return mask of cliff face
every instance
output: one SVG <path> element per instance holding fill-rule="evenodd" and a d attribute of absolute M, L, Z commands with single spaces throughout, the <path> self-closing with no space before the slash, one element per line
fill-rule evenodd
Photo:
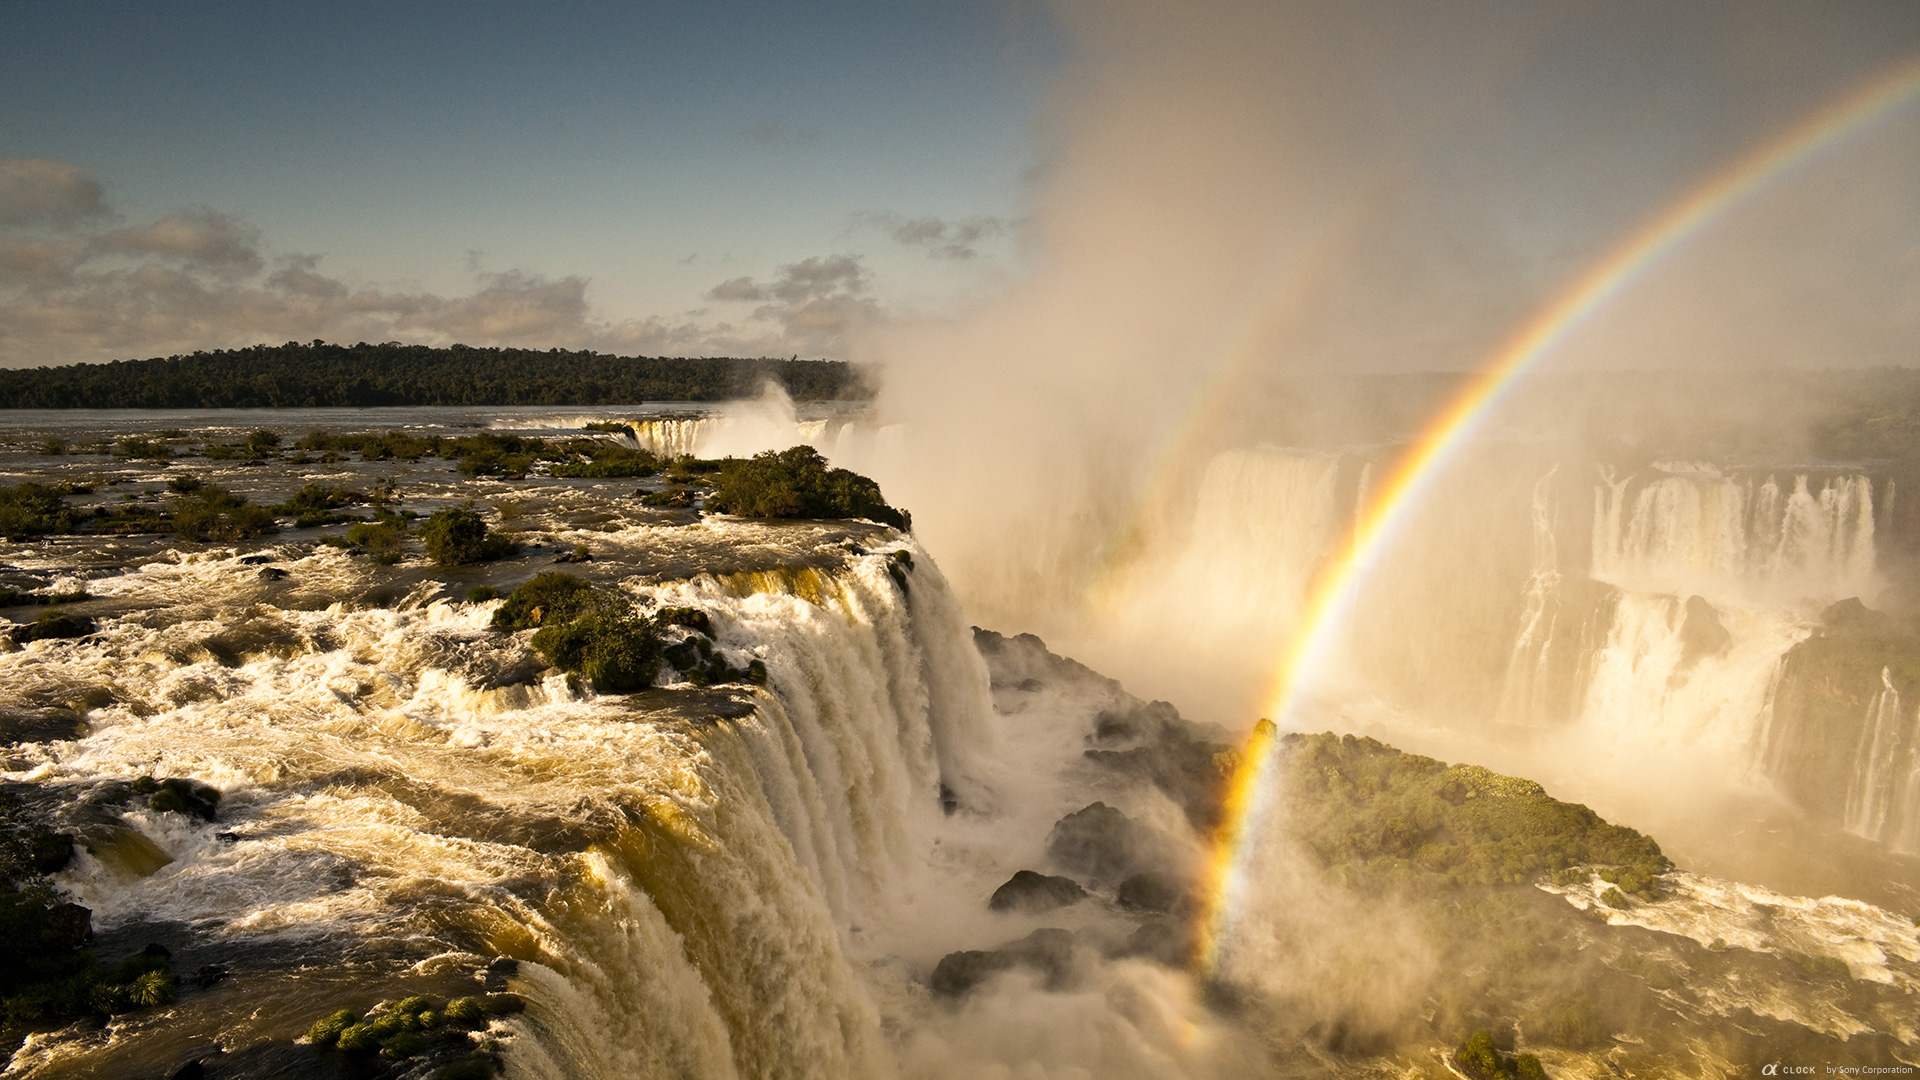
<path fill-rule="evenodd" d="M 1920 796 L 1908 779 L 1919 762 L 1914 705 L 1920 702 L 1920 638 L 1887 617 L 1849 599 L 1826 609 L 1821 628 L 1786 653 L 1761 754 L 1766 772 L 1783 791 L 1814 816 L 1840 824 L 1870 839 L 1910 844 L 1910 832 L 1920 828 Z"/>

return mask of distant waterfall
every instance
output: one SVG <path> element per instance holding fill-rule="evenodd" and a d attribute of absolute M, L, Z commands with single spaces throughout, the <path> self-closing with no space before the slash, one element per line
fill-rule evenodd
<path fill-rule="evenodd" d="M 1560 591 L 1561 581 L 1552 490 L 1552 483 L 1559 467 L 1555 466 L 1535 484 L 1530 510 L 1533 543 L 1532 570 L 1525 586 L 1523 611 L 1508 662 L 1498 714 L 1503 723 L 1533 724 L 1550 712 L 1551 652 L 1561 616 Z"/>
<path fill-rule="evenodd" d="M 1890 669 L 1883 668 L 1881 676 L 1883 686 L 1869 704 L 1855 756 L 1853 778 L 1847 794 L 1844 825 L 1848 830 L 1869 839 L 1883 839 L 1898 796 L 1904 793 L 1896 790 L 1899 768 L 1911 752 L 1909 745 L 1912 733 L 1901 709 L 1900 695 L 1893 684 Z"/>
<path fill-rule="evenodd" d="M 717 422 L 715 418 L 700 417 L 687 419 L 675 418 L 637 420 L 630 424 L 640 447 L 663 457 L 674 458 L 685 456 L 697 456 L 703 433 Z"/>
<path fill-rule="evenodd" d="M 1875 527 L 1872 480 L 1859 474 L 1828 478 L 1815 493 L 1806 474 L 1795 475 L 1786 494 L 1775 476 L 1742 482 L 1702 466 L 1693 471 L 1668 473 L 1636 487 L 1630 481 L 1605 476 L 1595 492 L 1593 555 L 1594 577 L 1628 586 L 1683 593 L 1770 594 L 1794 599 L 1811 594 L 1833 599 L 1870 591 L 1875 562 Z"/>
<path fill-rule="evenodd" d="M 1729 773 L 1745 768 L 1763 731 L 1775 681 L 1786 652 L 1811 632 L 1807 624 L 1789 613 L 1766 610 L 1718 609 L 1697 597 L 1684 601 L 1669 595 L 1628 592 L 1617 597 L 1613 622 L 1603 647 L 1592 657 L 1578 718 L 1590 739 L 1625 756 L 1681 753 L 1704 762 L 1718 762 Z"/>

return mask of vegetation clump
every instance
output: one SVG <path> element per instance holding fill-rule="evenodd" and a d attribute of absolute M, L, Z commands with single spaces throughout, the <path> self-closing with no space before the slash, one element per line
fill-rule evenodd
<path fill-rule="evenodd" d="M 518 551 L 518 545 L 509 538 L 489 533 L 485 521 L 477 511 L 469 505 L 438 511 L 429 516 L 419 532 L 429 558 L 442 567 L 497 560 Z"/>
<path fill-rule="evenodd" d="M 557 668 L 586 678 L 601 692 L 627 693 L 651 686 L 664 660 L 695 686 L 739 681 L 763 685 L 767 679 L 765 664 L 755 659 L 745 669 L 731 667 L 713 646 L 711 620 L 704 610 L 667 606 L 650 618 L 639 613 L 630 596 L 618 588 L 600 588 L 564 570 L 542 572 L 510 593 L 493 615 L 492 627 L 504 631 L 535 630 L 531 644 Z M 668 645 L 665 637 L 675 629 L 686 631 L 680 640 Z"/>
<path fill-rule="evenodd" d="M 195 484 L 175 500 L 170 517 L 171 530 L 182 539 L 193 541 L 228 541 L 250 538 L 277 528 L 272 512 L 217 485 Z"/>
<path fill-rule="evenodd" d="M 0 486 L 0 535 L 15 541 L 37 536 L 71 532 L 76 518 L 58 489 L 30 482 L 12 486 Z"/>
<path fill-rule="evenodd" d="M 352 1008 L 341 1008 L 316 1020 L 305 1035 L 310 1046 L 371 1058 L 375 1056 L 391 1061 L 407 1061 L 435 1051 L 463 1055 L 432 1073 L 435 1078 L 488 1078 L 497 1074 L 491 1058 L 473 1051 L 469 1033 L 484 1028 L 491 1016 L 519 1011 L 525 1005 L 513 994 L 491 994 L 484 997 L 459 997 L 438 1006 L 427 996 L 411 996 L 363 1015 Z"/>
<path fill-rule="evenodd" d="M 1394 749 L 1372 739 L 1329 734 L 1285 736 L 1285 789 L 1296 803 L 1296 825 L 1306 846 L 1331 873 L 1350 881 L 1396 881 L 1407 884 L 1436 878 L 1449 885 L 1521 884 L 1543 874 L 1579 866 L 1599 866 L 1622 891 L 1646 900 L 1658 899 L 1658 876 L 1673 868 L 1655 841 L 1633 830 L 1607 823 L 1587 807 L 1555 800 L 1530 781 L 1500 775 L 1476 766 L 1456 766 Z"/>
<path fill-rule="evenodd" d="M 567 459 L 550 466 L 550 472 L 557 477 L 580 478 L 612 478 L 652 476 L 660 470 L 660 460 L 650 451 L 598 440 L 580 440 L 566 447 Z"/>
<path fill-rule="evenodd" d="M 911 526 L 910 514 L 887 505 L 876 482 L 848 470 L 829 467 L 827 461 L 812 447 L 801 445 L 782 451 L 767 451 L 749 459 L 729 459 L 721 464 L 714 491 L 706 497 L 705 506 L 710 511 L 760 518 L 854 518 L 876 521 L 908 532 Z"/>
<path fill-rule="evenodd" d="M 1501 1052 L 1496 1045 L 1491 1032 L 1483 1029 L 1475 1031 L 1455 1051 L 1454 1062 L 1465 1075 L 1476 1080 L 1547 1080 L 1546 1074 L 1537 1057 L 1531 1054 L 1509 1055 Z"/>
<path fill-rule="evenodd" d="M 365 493 L 338 486 L 329 487 L 310 482 L 284 502 L 273 508 L 275 513 L 295 517 L 295 527 L 302 528 L 317 527 L 366 519 L 341 512 L 344 507 L 370 502 L 370 497 Z"/>
<path fill-rule="evenodd" d="M 590 583 L 574 575 L 560 571 L 548 571 L 539 574 L 514 590 L 493 616 L 492 625 L 496 629 L 512 631 L 538 628 L 547 619 L 570 619 L 585 605 L 594 590 Z"/>

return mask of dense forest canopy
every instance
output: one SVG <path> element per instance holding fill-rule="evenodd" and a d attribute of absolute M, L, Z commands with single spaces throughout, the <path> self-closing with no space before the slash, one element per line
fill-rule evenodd
<path fill-rule="evenodd" d="M 846 362 L 772 359 L 627 357 L 580 351 L 383 344 L 333 345 L 318 340 L 152 359 L 0 371 L 0 408 L 244 408 L 397 406 L 616 405 L 658 401 L 712 401 L 754 396 L 768 378 L 782 385 L 796 401 L 864 399 L 872 394 L 860 371 Z"/>

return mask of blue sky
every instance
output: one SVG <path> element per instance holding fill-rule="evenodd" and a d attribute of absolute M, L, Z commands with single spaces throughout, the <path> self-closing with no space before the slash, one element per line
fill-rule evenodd
<path fill-rule="evenodd" d="M 740 326 L 692 350 L 769 337 L 745 303 L 707 297 L 724 280 L 780 281 L 782 266 L 853 255 L 860 278 L 832 277 L 835 289 L 903 309 L 949 305 L 1016 268 L 1013 234 L 1037 161 L 1032 122 L 1065 48 L 1045 12 L 1013 2 L 964 2 L 439 4 L 25 3 L 9 4 L 0 49 L 0 156 L 82 165 L 103 188 L 107 211 L 92 220 L 126 229 L 199 208 L 246 233 L 268 274 L 294 256 L 320 256 L 308 269 L 354 289 L 455 298 L 503 281 L 585 280 L 585 300 L 599 319 Z M 130 329 L 76 345 L 139 350 L 143 337 Z M 181 325 L 178 345 L 220 328 Z M 59 362 L 13 354 L 0 362 Z"/>
<path fill-rule="evenodd" d="M 1182 382 L 1278 304 L 1274 290 L 1309 235 L 1334 235 L 1292 286 L 1301 307 L 1271 363 L 1324 368 L 1463 368 L 1619 236 L 1725 161 L 1920 48 L 1920 7 L 1909 0 L 1449 0 L 977 0 L 808 4 L 12 3 L 0 15 L 0 367 L 91 361 L 313 337 L 601 348 L 625 353 L 1000 358 L 1017 369 L 1150 368 Z M 1569 351 L 1598 364 L 1912 363 L 1920 351 L 1920 105 L 1776 183 L 1624 294 Z M 885 339 L 930 317 L 957 316 L 963 331 L 940 346 Z"/>

